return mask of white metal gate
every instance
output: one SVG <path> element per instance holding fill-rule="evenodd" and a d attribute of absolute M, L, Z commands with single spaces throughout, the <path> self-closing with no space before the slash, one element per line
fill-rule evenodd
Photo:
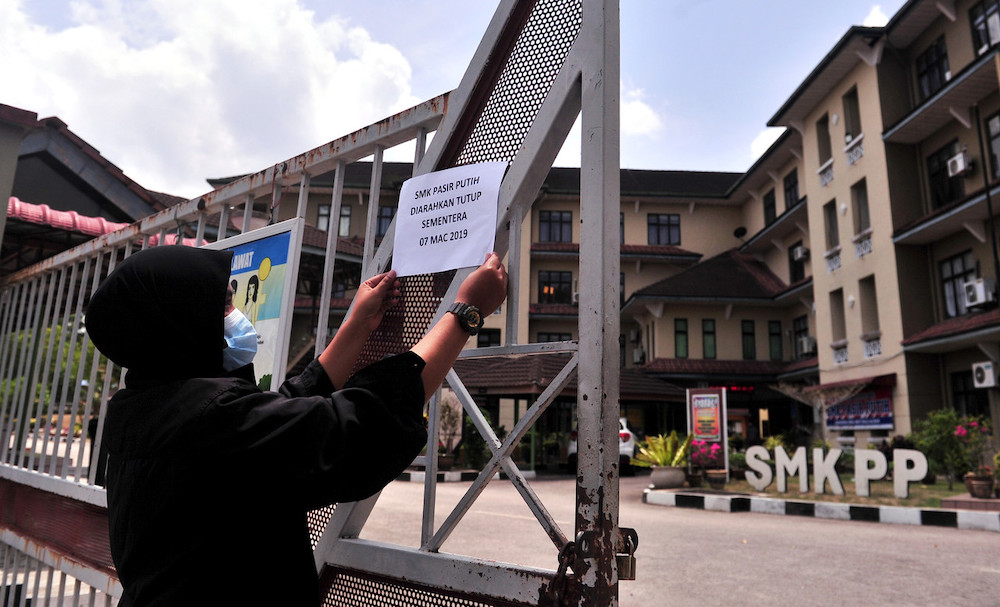
<path fill-rule="evenodd" d="M 94 351 L 80 325 L 88 297 L 117 263 L 139 248 L 165 243 L 167 234 L 192 225 L 192 244 L 199 245 L 228 223 L 231 210 L 243 208 L 243 231 L 249 231 L 254 201 L 279 205 L 282 189 L 298 187 L 297 217 L 305 217 L 311 177 L 335 171 L 330 217 L 339 217 L 346 165 L 364 158 L 373 158 L 368 220 L 361 279 L 387 269 L 393 250 L 393 226 L 376 250 L 374 243 L 384 150 L 407 141 L 415 141 L 414 175 L 484 160 L 509 162 L 498 206 L 497 249 L 506 259 L 512 285 L 528 265 L 521 257 L 522 225 L 555 158 L 578 115 L 582 120 L 581 221 L 578 342 L 517 344 L 520 299 L 512 294 L 505 306 L 507 342 L 502 346 L 464 351 L 470 357 L 566 352 L 570 361 L 504 440 L 500 441 L 453 370 L 447 379 L 493 455 L 459 504 L 439 527 L 434 526 L 437 460 L 433 455 L 418 462 L 427 468 L 420 548 L 389 546 L 357 539 L 378 498 L 312 512 L 309 519 L 327 605 L 460 605 L 617 604 L 618 560 L 635 549 L 636 536 L 618 527 L 618 507 L 619 165 L 618 111 L 619 77 L 618 3 L 612 0 L 508 0 L 501 2 L 459 89 L 109 234 L 11 276 L 0 292 L 0 433 L 9 440 L 0 446 L 0 504 L 9 504 L 0 514 L 4 579 L 27 575 L 6 563 L 72 562 L 71 573 L 102 593 L 109 605 L 120 592 L 106 548 L 102 512 L 107 502 L 100 481 L 100 449 L 106 400 L 122 379 L 122 371 Z M 551 571 L 439 553 L 472 504 L 500 469 L 511 480 L 552 542 Z M 575 372 L 578 376 L 579 461 L 575 527 L 570 534 L 559 528 L 512 459 L 510 453 Z M 399 330 L 382 332 L 365 347 L 368 358 L 409 348 L 441 314 L 468 272 L 406 278 Z M 326 255 L 320 310 L 329 310 L 336 255 Z M 428 453 L 437 453 L 438 397 L 430 404 Z M 70 527 L 91 538 L 83 544 L 57 530 Z M 65 428 L 64 419 L 95 420 L 85 428 Z M 337 251 L 337 230 L 329 230 L 326 251 Z M 316 335 L 327 335 L 328 316 L 320 313 Z M 38 523 L 38 511 L 51 519 L 50 524 Z"/>

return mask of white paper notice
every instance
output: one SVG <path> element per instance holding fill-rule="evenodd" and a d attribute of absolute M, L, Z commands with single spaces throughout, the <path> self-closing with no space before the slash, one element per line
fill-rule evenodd
<path fill-rule="evenodd" d="M 411 178 L 402 185 L 396 219 L 392 265 L 399 276 L 433 273 L 465 267 L 479 266 L 494 249 L 499 189 L 507 166 L 504 161 L 460 166 Z"/>

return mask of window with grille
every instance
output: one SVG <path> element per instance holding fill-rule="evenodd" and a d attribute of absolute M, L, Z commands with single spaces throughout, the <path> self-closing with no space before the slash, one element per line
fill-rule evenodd
<path fill-rule="evenodd" d="M 572 242 L 572 211 L 539 211 L 539 242 L 550 242 L 565 243 Z"/>
<path fill-rule="evenodd" d="M 817 136 L 817 141 L 820 167 L 832 158 L 832 151 L 829 127 L 829 116 L 825 114 L 816 122 Z"/>
<path fill-rule="evenodd" d="M 988 390 L 975 387 L 973 373 L 969 370 L 951 374 L 952 403 L 954 408 L 961 416 L 989 416 L 989 405 Z"/>
<path fill-rule="evenodd" d="M 553 303 L 568 304 L 572 303 L 572 273 L 567 271 L 539 271 L 539 303 Z"/>
<path fill-rule="evenodd" d="M 537 341 L 542 343 L 555 342 L 570 341 L 572 337 L 571 333 L 553 332 L 539 332 L 537 336 Z"/>
<path fill-rule="evenodd" d="M 322 204 L 317 206 L 317 218 L 316 227 L 320 230 L 324 231 L 328 230 L 330 215 L 330 204 Z"/>
<path fill-rule="evenodd" d="M 803 246 L 803 242 L 800 240 L 795 243 L 788 249 L 789 269 L 789 281 L 793 284 L 804 279 L 805 277 L 805 259 L 795 259 L 794 252 L 797 248 Z"/>
<path fill-rule="evenodd" d="M 870 228 L 870 218 L 866 182 L 863 178 L 851 188 L 853 211 L 853 215 L 855 234 L 861 234 Z"/>
<path fill-rule="evenodd" d="M 763 200 L 764 220 L 766 226 L 771 224 L 777 219 L 776 198 L 775 191 L 772 189 L 764 195 Z"/>
<path fill-rule="evenodd" d="M 653 245 L 681 245 L 680 226 L 680 216 L 677 214 L 651 214 L 647 215 L 648 237 L 648 244 Z"/>
<path fill-rule="evenodd" d="M 797 169 L 795 169 L 784 177 L 784 192 L 785 208 L 788 209 L 795 205 L 799 200 L 799 184 L 798 180 Z"/>
<path fill-rule="evenodd" d="M 756 360 L 756 346 L 755 323 L 753 320 L 744 320 L 741 322 L 742 342 L 742 356 L 744 360 Z"/>
<path fill-rule="evenodd" d="M 387 232 L 395 212 L 395 207 L 385 206 L 379 206 L 376 227 L 376 237 L 382 238 Z"/>
<path fill-rule="evenodd" d="M 985 0 L 975 4 L 970 10 L 970 22 L 972 30 L 973 45 L 977 55 L 982 55 L 988 51 L 990 47 L 1000 41 L 1000 2 L 996 0 Z"/>
<path fill-rule="evenodd" d="M 845 145 L 850 143 L 862 133 L 861 117 L 860 112 L 858 94 L 857 88 L 855 87 L 842 97 L 844 115 L 845 141 Z"/>
<path fill-rule="evenodd" d="M 708 359 L 713 359 L 717 358 L 716 328 L 714 319 L 702 319 L 702 326 L 703 350 L 703 358 Z"/>
<path fill-rule="evenodd" d="M 781 361 L 783 357 L 782 326 L 780 321 L 769 321 L 768 325 L 769 347 L 770 359 L 773 361 Z"/>
<path fill-rule="evenodd" d="M 346 237 L 350 236 L 351 220 L 351 207 L 343 203 L 340 210 L 339 227 L 338 235 L 342 237 Z"/>
<path fill-rule="evenodd" d="M 501 345 L 501 329 L 481 329 L 477 334 L 477 347 L 492 347 Z"/>
<path fill-rule="evenodd" d="M 824 214 L 825 228 L 826 247 L 828 251 L 833 249 L 839 245 L 839 230 L 836 206 L 836 201 L 832 200 L 824 205 L 823 210 Z"/>
<path fill-rule="evenodd" d="M 949 177 L 948 170 L 948 160 L 960 153 L 959 141 L 955 140 L 936 151 L 927 158 L 927 169 L 932 205 L 935 210 L 963 198 L 965 194 L 964 185 L 964 177 L 960 174 Z"/>
<path fill-rule="evenodd" d="M 918 89 L 921 96 L 921 101 L 926 99 L 944 87 L 950 78 L 949 65 L 944 37 L 942 36 L 932 43 L 930 47 L 916 58 L 916 67 Z"/>
<path fill-rule="evenodd" d="M 687 319 L 675 319 L 674 324 L 675 356 L 677 358 L 688 358 L 688 334 Z"/>
<path fill-rule="evenodd" d="M 963 315 L 967 313 L 964 294 L 964 284 L 973 280 L 977 277 L 976 263 L 971 250 L 941 261 L 939 265 L 942 285 L 944 309 L 946 317 L 954 317 Z"/>

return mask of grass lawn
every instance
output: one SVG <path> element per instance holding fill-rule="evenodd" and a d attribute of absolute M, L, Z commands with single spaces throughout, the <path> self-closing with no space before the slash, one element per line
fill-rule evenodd
<path fill-rule="evenodd" d="M 812 477 L 810 477 L 810 492 L 799 493 L 799 477 L 788 478 L 786 493 L 778 493 L 776 480 L 769 485 L 764 492 L 759 492 L 746 481 L 743 473 L 738 471 L 724 488 L 728 491 L 747 493 L 753 495 L 804 501 L 821 501 L 873 506 L 884 505 L 923 508 L 940 508 L 942 499 L 966 493 L 964 485 L 960 480 L 954 483 L 953 488 L 949 491 L 947 481 L 942 479 L 932 485 L 925 485 L 917 483 L 909 483 L 909 497 L 905 499 L 895 498 L 893 482 L 888 480 L 870 482 L 870 497 L 859 497 L 855 491 L 855 484 L 847 474 L 841 475 L 841 481 L 844 487 L 845 494 L 841 496 L 831 494 L 829 483 L 825 488 L 825 494 L 818 494 L 812 491 Z"/>

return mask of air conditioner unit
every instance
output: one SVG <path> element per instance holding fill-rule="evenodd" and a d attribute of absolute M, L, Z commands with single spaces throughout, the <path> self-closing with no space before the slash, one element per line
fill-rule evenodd
<path fill-rule="evenodd" d="M 974 363 L 972 366 L 972 371 L 975 388 L 992 388 L 996 386 L 996 381 L 997 377 L 993 367 L 993 363 L 989 361 Z"/>
<path fill-rule="evenodd" d="M 802 261 L 808 259 L 809 255 L 809 249 L 803 246 L 796 246 L 792 252 L 792 256 L 794 261 Z"/>
<path fill-rule="evenodd" d="M 572 293 L 572 302 L 575 306 L 579 304 L 579 292 L 578 291 Z"/>
<path fill-rule="evenodd" d="M 964 284 L 964 290 L 965 304 L 967 308 L 977 308 L 986 306 L 996 301 L 996 286 L 994 280 L 986 278 L 979 278 Z"/>
<path fill-rule="evenodd" d="M 947 172 L 949 177 L 953 177 L 963 175 L 971 170 L 971 164 L 964 152 L 956 155 L 948 159 L 947 164 Z"/>
<path fill-rule="evenodd" d="M 798 338 L 798 351 L 802 354 L 806 354 L 815 353 L 816 349 L 816 340 L 814 337 L 806 335 Z"/>
<path fill-rule="evenodd" d="M 995 44 L 1000 41 L 1000 14 L 994 13 L 987 18 L 987 27 L 990 44 Z"/>

